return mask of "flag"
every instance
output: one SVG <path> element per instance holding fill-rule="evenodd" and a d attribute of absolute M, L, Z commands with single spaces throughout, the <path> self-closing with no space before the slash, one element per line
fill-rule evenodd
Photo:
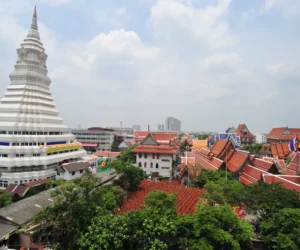
<path fill-rule="evenodd" d="M 290 141 L 289 146 L 289 150 L 292 151 L 298 151 L 298 139 L 295 137 L 294 139 Z"/>

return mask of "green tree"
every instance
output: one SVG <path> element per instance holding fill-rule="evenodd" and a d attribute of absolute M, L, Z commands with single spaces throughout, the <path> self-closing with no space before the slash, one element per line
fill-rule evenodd
<path fill-rule="evenodd" d="M 220 176 L 214 175 L 209 175 L 207 179 L 210 179 L 204 186 L 205 191 L 202 196 L 206 198 L 211 204 L 217 203 L 219 204 L 223 204 L 240 205 L 244 200 L 245 192 L 246 194 L 245 186 L 241 183 L 233 179 L 229 179 L 233 177 L 232 176 L 226 180 L 227 179 L 223 177 L 217 178 Z M 222 172 L 221 177 L 223 174 Z M 204 177 L 203 179 L 200 180 L 204 180 Z"/>
<path fill-rule="evenodd" d="M 278 183 L 267 184 L 267 183 L 261 181 L 253 185 L 245 186 L 246 190 L 243 202 L 248 206 L 248 210 L 252 210 L 253 212 L 257 213 L 261 220 L 265 220 L 274 213 L 281 209 L 286 208 L 300 208 L 300 197 L 298 192 L 289 190 L 283 187 Z"/>
<path fill-rule="evenodd" d="M 187 220 L 185 226 L 190 226 L 183 229 L 189 232 L 184 232 L 188 237 L 184 239 L 183 238 L 179 239 L 190 247 L 187 249 L 251 249 L 252 245 L 251 246 L 252 229 L 249 224 L 239 219 L 232 211 L 231 206 L 209 206 L 202 204 L 199 207 L 196 213 L 192 218 L 189 215 L 180 220 Z"/>
<path fill-rule="evenodd" d="M 55 201 L 54 205 L 42 209 L 34 218 L 34 223 L 39 224 L 40 225 L 33 235 L 38 236 L 36 239 L 41 238 L 43 244 L 56 249 L 78 249 L 77 241 L 82 233 L 86 230 L 91 223 L 92 218 L 96 216 L 101 211 L 104 213 L 113 212 L 114 208 L 119 201 L 121 192 L 120 188 L 109 185 L 95 189 L 100 182 L 101 181 L 89 172 L 85 172 L 82 177 L 75 180 L 64 185 L 57 187 L 51 194 Z"/>
<path fill-rule="evenodd" d="M 114 184 L 119 185 L 125 189 L 131 191 L 136 190 L 143 179 L 144 177 L 144 173 L 142 169 L 133 165 L 129 165 L 124 168 L 122 174 L 118 180 L 114 181 Z"/>
<path fill-rule="evenodd" d="M 197 181 L 197 182 L 200 187 L 204 187 L 204 185 L 209 181 L 217 182 L 220 178 L 225 178 L 226 176 L 226 172 L 219 170 L 221 171 L 214 171 L 207 169 L 202 169 Z M 233 180 L 233 175 L 229 172 L 228 171 L 227 176 L 228 180 Z"/>
<path fill-rule="evenodd" d="M 300 209 L 296 209 L 284 208 L 273 214 L 265 221 L 261 223 L 260 227 L 260 231 L 262 238 L 267 244 L 270 248 L 275 249 L 280 249 L 293 250 L 300 249 Z"/>
<path fill-rule="evenodd" d="M 0 208 L 11 204 L 12 202 L 12 198 L 10 194 L 11 193 L 9 193 L 6 191 L 1 191 L 0 189 Z"/>
<path fill-rule="evenodd" d="M 145 204 L 146 206 L 155 208 L 156 210 L 162 214 L 174 216 L 176 216 L 177 209 L 176 202 L 176 194 L 168 194 L 162 191 L 158 190 L 154 190 L 147 195 L 145 200 Z"/>
<path fill-rule="evenodd" d="M 146 196 L 146 204 L 141 212 L 134 211 L 126 215 L 130 221 L 132 219 L 137 218 L 134 224 L 132 221 L 129 225 L 129 230 L 130 234 L 134 235 L 131 243 L 138 249 L 169 249 L 176 244 L 176 229 L 175 218 L 177 217 L 176 212 L 176 196 L 173 194 L 167 194 L 161 191 L 153 191 Z M 160 201 L 155 200 L 156 198 L 161 199 Z"/>
<path fill-rule="evenodd" d="M 87 232 L 83 234 L 80 238 L 78 242 L 80 249 L 87 249 L 91 250 L 106 249 L 124 249 L 124 245 L 125 241 L 129 238 L 128 229 L 128 222 L 127 217 L 123 216 L 116 216 L 111 213 L 99 215 L 92 219 L 92 224 L 88 228 Z"/>

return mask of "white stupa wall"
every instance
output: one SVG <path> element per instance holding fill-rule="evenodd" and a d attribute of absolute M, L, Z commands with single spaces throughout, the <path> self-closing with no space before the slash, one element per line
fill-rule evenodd
<path fill-rule="evenodd" d="M 27 36 L 17 50 L 17 60 L 15 65 L 15 69 L 9 76 L 11 82 L 0 101 L 0 188 L 5 188 L 8 184 L 13 183 L 19 184 L 39 179 L 53 177 L 57 176 L 55 170 L 63 163 L 72 161 L 76 161 L 87 154 L 75 140 L 75 136 L 67 132 L 67 128 L 59 114 L 52 97 L 49 87 L 51 81 L 47 74 L 47 69 L 46 65 L 47 55 L 40 40 L 37 24 L 36 9 L 33 15 L 32 24 Z"/>

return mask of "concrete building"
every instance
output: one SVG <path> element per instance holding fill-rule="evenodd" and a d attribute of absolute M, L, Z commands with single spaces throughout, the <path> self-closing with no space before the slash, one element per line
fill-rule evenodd
<path fill-rule="evenodd" d="M 90 166 L 91 165 L 87 162 L 78 162 L 74 163 L 70 163 L 62 165 L 60 169 L 58 170 L 57 177 L 58 179 L 62 179 L 67 181 L 72 180 L 76 178 L 80 178 L 84 171 L 84 170 L 88 170 Z"/>
<path fill-rule="evenodd" d="M 11 82 L 0 102 L 0 170 L 1 174 L 0 181 L 0 188 L 6 188 L 10 183 L 15 184 L 24 183 L 40 179 L 50 178 L 56 176 L 56 169 L 61 165 L 65 163 L 77 161 L 87 153 L 82 148 L 80 143 L 75 142 L 75 136 L 69 133 L 67 128 L 60 117 L 55 105 L 49 88 L 51 81 L 47 74 L 47 67 L 46 65 L 47 55 L 41 42 L 37 24 L 37 17 L 36 10 L 34 10 L 31 27 L 26 38 L 25 38 L 17 52 L 18 57 L 15 65 L 15 69 L 9 76 Z"/>
<path fill-rule="evenodd" d="M 157 129 L 157 131 L 162 132 L 164 131 L 164 124 L 158 124 Z"/>
<path fill-rule="evenodd" d="M 132 128 L 128 128 L 114 127 L 109 128 L 113 130 L 116 132 L 120 133 L 120 134 L 125 136 L 128 135 L 133 135 L 134 133 L 134 129 Z"/>
<path fill-rule="evenodd" d="M 77 141 L 81 142 L 83 147 L 88 151 L 92 152 L 101 151 L 111 151 L 111 147 L 114 140 L 115 133 L 114 130 L 105 128 L 97 127 L 91 127 L 93 128 L 83 129 L 73 129 L 72 132 L 75 136 Z"/>
<path fill-rule="evenodd" d="M 134 131 L 139 130 L 141 130 L 141 125 L 133 125 L 133 129 Z"/>
<path fill-rule="evenodd" d="M 172 117 L 167 117 L 165 121 L 165 131 L 175 131 L 179 133 L 180 133 L 181 129 L 181 121 L 179 119 Z"/>

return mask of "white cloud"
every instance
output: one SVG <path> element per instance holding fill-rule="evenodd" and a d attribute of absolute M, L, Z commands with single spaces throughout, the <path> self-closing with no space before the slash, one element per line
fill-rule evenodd
<path fill-rule="evenodd" d="M 265 6 L 264 4 L 265 10 L 278 9 L 282 11 L 284 17 L 298 17 L 300 13 L 300 1 L 298 0 L 265 0 Z"/>
<path fill-rule="evenodd" d="M 218 53 L 220 54 L 214 54 L 203 59 L 200 66 L 201 69 L 206 71 L 219 72 L 232 72 L 238 70 L 242 61 L 240 57 L 235 53 L 226 54 L 222 53 Z"/>
<path fill-rule="evenodd" d="M 127 27 L 130 22 L 130 16 L 127 12 L 127 9 L 124 7 L 120 7 L 112 10 L 106 9 L 95 9 L 93 12 L 94 20 L 100 25 L 106 26 L 110 29 L 116 29 L 123 28 Z"/>
<path fill-rule="evenodd" d="M 76 2 L 85 1 L 83 0 L 40 0 L 41 3 L 46 4 L 53 6 L 56 6 L 68 4 L 72 4 Z"/>
<path fill-rule="evenodd" d="M 298 65 L 284 63 L 281 63 L 277 64 L 271 64 L 266 66 L 266 70 L 267 72 L 270 76 L 279 80 L 289 79 L 293 78 L 298 79 L 300 80 L 300 66 Z"/>
<path fill-rule="evenodd" d="M 162 0 L 157 2 L 157 3 L 151 10 L 150 22 L 157 37 L 164 38 L 170 43 L 176 43 L 177 40 L 182 42 L 183 39 L 193 39 L 211 49 L 221 48 L 226 46 L 231 43 L 231 38 L 228 29 L 228 25 L 226 21 L 226 17 L 231 0 L 219 0 L 217 5 L 214 6 L 210 5 L 203 8 L 198 8 L 194 7 L 190 4 L 184 4 L 184 2 L 172 0 Z"/>

